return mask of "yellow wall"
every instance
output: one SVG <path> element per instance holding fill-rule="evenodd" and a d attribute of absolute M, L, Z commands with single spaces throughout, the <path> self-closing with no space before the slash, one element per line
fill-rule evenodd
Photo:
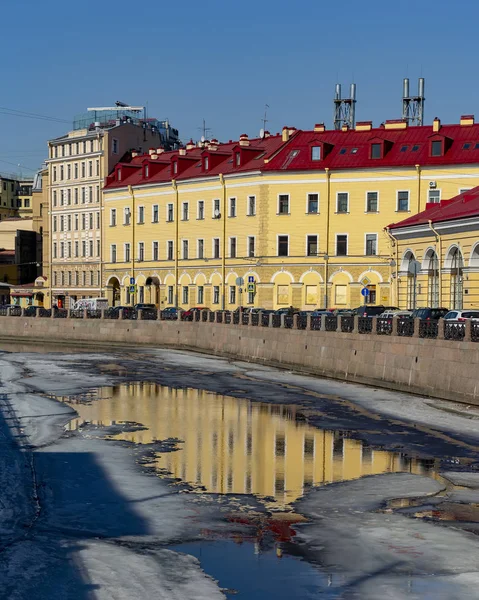
<path fill-rule="evenodd" d="M 143 292 L 145 301 L 155 298 L 161 306 L 172 305 L 168 301 L 168 287 L 178 285 L 178 305 L 184 308 L 198 304 L 198 286 L 204 286 L 204 306 L 222 309 L 223 275 L 226 283 L 224 308 L 231 309 L 240 304 L 238 289 L 235 303 L 229 303 L 230 286 L 234 286 L 236 277 L 254 276 L 257 284 L 254 305 L 269 308 L 292 305 L 306 310 L 325 307 L 325 293 L 327 307 L 347 308 L 362 304 L 361 288 L 366 284 L 376 292 L 376 304 L 397 305 L 395 286 L 391 286 L 394 252 L 383 227 L 393 222 L 397 222 L 425 208 L 432 180 L 443 199 L 457 195 L 459 190 L 479 185 L 479 167 L 461 166 L 421 169 L 396 169 L 326 172 L 322 171 L 298 173 L 290 172 L 225 178 L 225 190 L 219 177 L 177 183 L 178 197 L 172 183 L 134 188 L 135 213 L 129 226 L 123 225 L 124 207 L 133 208 L 133 199 L 128 190 L 106 190 L 104 196 L 103 256 L 104 260 L 103 285 L 108 288 L 116 277 L 122 286 L 121 303 L 139 301 L 140 292 L 132 299 L 126 295 L 126 285 L 132 275 Z M 336 234 L 348 234 L 348 256 L 336 256 Z M 289 257 L 277 257 L 277 235 L 289 235 Z M 377 255 L 365 256 L 365 234 L 377 234 Z M 349 192 L 349 211 L 343 215 L 337 213 L 337 193 Z M 307 214 L 307 193 L 319 193 L 319 214 Z M 374 213 L 366 211 L 366 192 L 378 192 L 379 210 Z M 409 191 L 409 211 L 397 212 L 397 191 Z M 278 194 L 290 194 L 290 214 L 278 215 Z M 226 242 L 226 260 L 212 258 L 212 239 L 218 237 L 223 257 L 223 238 Z M 318 256 L 306 256 L 307 235 L 318 235 Z M 180 213 L 180 221 L 166 223 L 166 205 L 172 202 Z M 124 262 L 123 249 L 125 241 L 135 246 L 135 264 Z M 173 239 L 178 255 L 178 269 L 174 260 L 166 260 L 166 243 Z M 256 236 L 255 258 L 247 257 L 247 236 Z M 247 216 L 248 198 L 253 194 L 256 198 L 256 216 Z M 237 258 L 229 258 L 229 237 L 237 237 Z M 220 198 L 221 219 L 211 218 L 214 198 Z M 206 260 L 197 258 L 197 241 L 204 238 Z M 205 201 L 205 220 L 197 220 L 197 202 Z M 145 285 L 148 277 L 159 278 L 159 292 Z M 182 260 L 182 240 L 189 240 L 189 260 Z M 138 241 L 145 244 L 145 261 L 138 263 Z M 229 200 L 236 197 L 236 217 L 229 217 Z M 159 261 L 152 260 L 152 243 L 159 241 Z M 189 220 L 181 220 L 183 202 L 189 202 Z M 152 223 L 152 206 L 159 204 L 159 223 Z M 145 224 L 137 224 L 138 208 L 144 206 Z M 110 263 L 111 245 L 117 246 L 117 264 Z M 213 303 L 215 285 L 220 287 L 220 302 Z M 116 209 L 116 227 L 110 227 L 111 209 Z M 183 289 L 189 286 L 188 303 L 183 303 Z M 248 297 L 244 292 L 241 304 L 248 305 Z"/>

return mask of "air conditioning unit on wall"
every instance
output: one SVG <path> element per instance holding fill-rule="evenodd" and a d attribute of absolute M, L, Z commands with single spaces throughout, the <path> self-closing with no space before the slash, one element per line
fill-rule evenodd
<path fill-rule="evenodd" d="M 430 181 L 429 184 L 429 188 L 432 189 L 436 189 L 437 186 L 437 182 L 435 181 Z"/>

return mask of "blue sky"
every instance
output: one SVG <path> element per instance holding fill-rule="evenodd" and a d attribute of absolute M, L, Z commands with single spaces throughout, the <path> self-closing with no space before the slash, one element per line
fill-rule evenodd
<path fill-rule="evenodd" d="M 184 139 L 199 137 L 203 117 L 218 140 L 237 139 L 240 134 L 258 135 L 266 102 L 269 106 L 267 128 L 274 133 L 286 124 L 308 129 L 321 120 L 331 127 L 334 86 L 338 80 L 345 90 L 354 79 L 358 87 L 357 120 L 373 120 L 375 124 L 401 115 L 402 78 L 409 75 L 413 92 L 420 76 L 426 79 L 426 123 L 438 116 L 445 122 L 457 122 L 461 114 L 477 113 L 479 81 L 476 75 L 478 2 L 467 1 L 423 0 L 414 4 L 388 0 L 326 2 L 322 1 L 246 0 L 239 2 L 212 0 L 136 3 L 124 0 L 114 2 L 49 0 L 16 0 L 2 5 L 0 125 L 0 172 L 18 171 L 18 162 L 24 175 L 39 166 L 46 153 L 46 141 L 67 131 L 70 124 L 14 117 L 2 113 L 3 107 L 70 120 L 89 106 L 110 105 L 116 100 L 148 105 L 149 115 L 169 119 Z"/>

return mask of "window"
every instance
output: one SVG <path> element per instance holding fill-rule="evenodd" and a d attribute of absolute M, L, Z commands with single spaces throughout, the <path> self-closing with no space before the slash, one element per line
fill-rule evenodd
<path fill-rule="evenodd" d="M 340 305 L 346 305 L 347 303 L 347 285 L 342 284 L 340 285 L 335 285 L 335 291 L 334 289 L 335 297 L 335 305 L 339 306 Z"/>
<path fill-rule="evenodd" d="M 79 216 L 77 212 L 74 216 L 75 227 L 75 231 L 78 231 L 79 227 Z"/>
<path fill-rule="evenodd" d="M 89 186 L 89 194 L 88 199 L 89 197 L 89 203 L 92 203 L 93 201 L 93 187 L 91 186 Z"/>
<path fill-rule="evenodd" d="M 213 304 L 219 304 L 220 289 L 219 286 L 214 286 L 213 289 Z"/>
<path fill-rule="evenodd" d="M 154 223 L 158 223 L 159 221 L 159 205 L 153 205 L 152 210 L 152 222 Z"/>
<path fill-rule="evenodd" d="M 341 148 L 339 154 L 342 155 L 346 154 L 347 150 L 347 148 Z"/>
<path fill-rule="evenodd" d="M 248 292 L 248 304 L 252 304 L 254 303 L 254 299 L 255 293 L 253 292 Z"/>
<path fill-rule="evenodd" d="M 441 198 L 441 194 L 440 190 L 429 190 L 428 193 L 428 202 L 431 203 L 439 203 Z"/>
<path fill-rule="evenodd" d="M 336 235 L 336 256 L 347 256 L 347 252 L 348 248 L 347 249 L 348 242 L 347 235 L 343 234 L 340 234 Z"/>
<path fill-rule="evenodd" d="M 158 241 L 154 241 L 152 245 L 152 258 L 154 261 L 158 261 L 159 259 L 159 243 Z"/>
<path fill-rule="evenodd" d="M 113 154 L 118 154 L 119 150 L 119 144 L 117 139 L 113 138 L 112 141 L 112 150 Z"/>
<path fill-rule="evenodd" d="M 248 199 L 248 216 L 255 216 L 256 212 L 256 200 L 255 196 L 249 196 Z"/>
<path fill-rule="evenodd" d="M 168 286 L 168 296 L 167 300 L 168 304 L 173 304 L 173 286 Z"/>
<path fill-rule="evenodd" d="M 319 146 L 313 146 L 311 150 L 311 157 L 313 161 L 316 161 L 321 159 L 321 147 Z"/>
<path fill-rule="evenodd" d="M 377 234 L 366 234 L 365 241 L 365 254 L 368 256 L 373 256 L 377 255 Z"/>
<path fill-rule="evenodd" d="M 288 256 L 289 236 L 287 235 L 279 235 L 278 238 L 278 256 Z"/>
<path fill-rule="evenodd" d="M 463 145 L 463 149 L 466 149 L 464 150 L 470 149 L 471 145 L 470 143 L 466 143 Z"/>
<path fill-rule="evenodd" d="M 53 258 L 56 259 L 57 257 L 57 244 L 55 241 L 53 244 Z"/>
<path fill-rule="evenodd" d="M 232 217 L 236 217 L 236 198 L 230 198 L 229 201 L 229 216 Z"/>
<path fill-rule="evenodd" d="M 96 189 L 96 202 L 99 202 L 100 200 L 100 188 L 97 184 Z"/>
<path fill-rule="evenodd" d="M 94 217 L 93 213 L 89 213 L 89 228 L 91 231 L 94 227 Z"/>
<path fill-rule="evenodd" d="M 202 305 L 204 302 L 204 286 L 198 286 L 197 293 L 197 298 L 198 304 Z"/>
<path fill-rule="evenodd" d="M 149 165 L 145 165 L 144 169 L 145 177 L 146 178 L 150 177 L 149 176 Z"/>
<path fill-rule="evenodd" d="M 96 212 L 96 229 L 100 230 L 100 212 Z"/>
<path fill-rule="evenodd" d="M 75 163 L 74 166 L 74 178 L 77 179 L 78 179 L 78 163 Z"/>
<path fill-rule="evenodd" d="M 248 243 L 247 253 L 248 257 L 254 257 L 255 255 L 255 237 L 253 236 L 249 236 L 248 239 L 247 243 Z"/>
<path fill-rule="evenodd" d="M 183 286 L 182 289 L 182 303 L 184 304 L 188 304 L 189 300 L 189 290 L 188 286 Z"/>
<path fill-rule="evenodd" d="M 235 304 L 236 302 L 236 286 L 230 286 L 229 291 L 229 303 L 231 304 Z"/>
<path fill-rule="evenodd" d="M 70 205 L 71 205 L 71 189 L 68 189 L 67 192 L 67 204 Z"/>
<path fill-rule="evenodd" d="M 347 213 L 348 211 L 349 197 L 349 193 L 343 193 L 338 193 L 337 196 L 337 212 L 340 213 Z"/>
<path fill-rule="evenodd" d="M 174 250 L 173 241 L 168 241 L 167 244 L 167 260 L 173 260 L 174 258 L 173 253 L 174 255 Z"/>
<path fill-rule="evenodd" d="M 307 210 L 308 214 L 317 214 L 319 210 L 319 195 L 316 193 L 311 193 L 309 194 L 308 195 L 307 206 Z"/>
<path fill-rule="evenodd" d="M 408 146 L 406 145 L 404 146 L 402 146 L 400 150 L 400 152 L 406 152 L 408 150 Z"/>
<path fill-rule="evenodd" d="M 318 252 L 318 236 L 316 235 L 308 235 L 307 238 L 307 256 L 317 256 Z"/>
<path fill-rule="evenodd" d="M 204 257 L 204 240 L 202 239 L 198 239 L 197 242 L 197 257 L 201 259 L 205 258 Z"/>
<path fill-rule="evenodd" d="M 139 206 L 138 209 L 138 224 L 143 224 L 144 222 L 144 206 Z"/>
<path fill-rule="evenodd" d="M 443 155 L 442 154 L 442 141 L 438 140 L 439 141 L 432 141 L 431 144 L 431 156 L 435 157 Z"/>
<path fill-rule="evenodd" d="M 60 193 L 60 205 L 63 206 L 64 204 L 64 190 L 61 190 Z"/>
<path fill-rule="evenodd" d="M 126 263 L 130 262 L 130 243 L 125 243 L 124 246 L 124 259 Z"/>
<path fill-rule="evenodd" d="M 198 201 L 198 207 L 197 218 L 200 220 L 204 219 L 204 201 Z"/>
<path fill-rule="evenodd" d="M 70 213 L 67 217 L 67 230 L 70 231 L 71 231 L 72 220 L 72 216 Z"/>
<path fill-rule="evenodd" d="M 83 271 L 82 274 L 82 283 L 84 287 L 86 284 L 86 271 Z"/>
<path fill-rule="evenodd" d="M 53 219 L 53 232 L 56 232 L 57 230 L 57 216 L 54 216 Z"/>
<path fill-rule="evenodd" d="M 125 207 L 124 210 L 124 222 L 123 220 L 124 225 L 130 225 L 130 218 L 131 216 L 130 209 L 129 207 Z"/>
<path fill-rule="evenodd" d="M 92 177 L 93 175 L 93 161 L 89 161 L 88 165 L 89 169 L 89 177 Z"/>
<path fill-rule="evenodd" d="M 205 157 L 204 160 L 204 170 L 208 170 L 209 168 L 209 157 Z"/>
<path fill-rule="evenodd" d="M 75 241 L 74 252 L 74 256 L 77 258 L 79 255 L 79 242 L 77 241 Z"/>
<path fill-rule="evenodd" d="M 188 202 L 184 202 L 182 206 L 182 220 L 184 221 L 188 221 L 189 211 L 189 207 Z"/>
<path fill-rule="evenodd" d="M 86 166 L 85 162 L 82 162 L 81 165 L 81 174 L 82 178 L 85 178 L 86 174 Z"/>
<path fill-rule="evenodd" d="M 220 239 L 218 238 L 214 238 L 213 241 L 213 258 L 219 258 L 220 256 Z"/>
<path fill-rule="evenodd" d="M 53 191 L 53 206 L 57 206 L 57 192 L 55 191 Z"/>
<path fill-rule="evenodd" d="M 167 207 L 167 222 L 173 222 L 174 218 L 174 209 L 173 204 L 168 204 Z"/>
<path fill-rule="evenodd" d="M 64 231 L 65 227 L 65 221 L 64 216 L 61 216 L 60 219 L 60 231 Z"/>
<path fill-rule="evenodd" d="M 289 195 L 285 194 L 286 195 L 279 195 L 278 204 L 278 214 L 289 214 Z"/>
<path fill-rule="evenodd" d="M 100 174 L 100 161 L 98 160 L 96 160 L 96 176 L 99 176 Z"/>
<path fill-rule="evenodd" d="M 93 240 L 90 240 L 89 243 L 89 256 L 92 257 L 93 257 L 94 252 L 93 251 Z"/>
<path fill-rule="evenodd" d="M 110 248 L 111 256 L 111 261 L 112 263 L 116 263 L 117 261 L 117 248 L 116 244 L 112 244 Z"/>
<path fill-rule="evenodd" d="M 236 258 L 236 252 L 237 244 L 236 237 L 232 237 L 231 239 L 230 237 L 230 257 L 232 258 Z"/>
<path fill-rule="evenodd" d="M 375 143 L 371 144 L 371 158 L 374 159 L 380 159 L 381 157 L 381 144 L 379 143 Z"/>
<path fill-rule="evenodd" d="M 78 188 L 75 188 L 74 191 L 74 203 L 77 204 L 78 204 L 79 198 L 78 192 Z"/>
<path fill-rule="evenodd" d="M 352 148 L 351 150 L 351 154 L 356 154 L 358 152 L 358 148 Z"/>
<path fill-rule="evenodd" d="M 214 199 L 213 202 L 213 218 L 219 218 L 220 214 L 220 200 L 218 199 Z"/>
<path fill-rule="evenodd" d="M 70 180 L 71 178 L 71 164 L 68 164 L 67 167 L 67 179 Z"/>
<path fill-rule="evenodd" d="M 366 212 L 378 212 L 378 192 L 367 192 L 366 199 Z"/>
<path fill-rule="evenodd" d="M 241 155 L 240 152 L 236 152 L 235 155 L 235 166 L 240 166 L 241 159 Z"/>
<path fill-rule="evenodd" d="M 397 194 L 397 211 L 408 211 L 409 209 L 409 191 L 399 191 Z"/>
<path fill-rule="evenodd" d="M 98 258 L 100 255 L 101 246 L 101 242 L 100 239 L 97 239 L 97 245 L 96 254 Z"/>
<path fill-rule="evenodd" d="M 186 260 L 188 259 L 189 255 L 189 244 L 188 240 L 183 240 L 182 244 L 183 254 L 183 259 Z"/>
<path fill-rule="evenodd" d="M 63 164 L 60 168 L 60 180 L 63 180 L 64 178 L 64 168 Z M 13 189 L 12 190 L 13 192 Z"/>
<path fill-rule="evenodd" d="M 83 204 L 86 202 L 86 188 L 82 186 L 81 191 L 82 200 L 81 200 Z"/>
<path fill-rule="evenodd" d="M 177 174 L 178 170 L 178 164 L 175 160 L 175 162 L 173 162 L 173 173 L 176 174 Z"/>
<path fill-rule="evenodd" d="M 139 242 L 138 245 L 138 261 L 144 261 L 144 242 Z"/>
<path fill-rule="evenodd" d="M 82 257 L 86 257 L 87 252 L 86 241 L 82 241 Z"/>

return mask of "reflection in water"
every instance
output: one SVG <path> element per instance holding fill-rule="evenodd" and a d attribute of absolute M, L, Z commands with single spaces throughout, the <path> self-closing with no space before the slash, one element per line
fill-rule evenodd
<path fill-rule="evenodd" d="M 194 389 L 175 389 L 147 383 L 136 383 L 101 389 L 85 404 L 85 396 L 60 398 L 74 407 L 80 415 L 69 424 L 69 429 L 76 429 L 85 421 L 99 425 L 108 426 L 126 422 L 138 422 L 149 429 L 119 434 L 114 438 L 140 443 L 175 438 L 182 440 L 179 451 L 159 454 L 156 466 L 187 482 L 205 487 L 208 492 L 245 494 L 274 497 L 279 504 L 291 503 L 303 494 L 305 486 L 355 479 L 365 475 L 402 471 L 435 476 L 434 461 L 411 458 L 401 454 L 373 449 L 361 441 L 348 438 L 348 432 L 319 430 L 298 419 L 300 411 L 294 406 L 264 404 Z"/>

